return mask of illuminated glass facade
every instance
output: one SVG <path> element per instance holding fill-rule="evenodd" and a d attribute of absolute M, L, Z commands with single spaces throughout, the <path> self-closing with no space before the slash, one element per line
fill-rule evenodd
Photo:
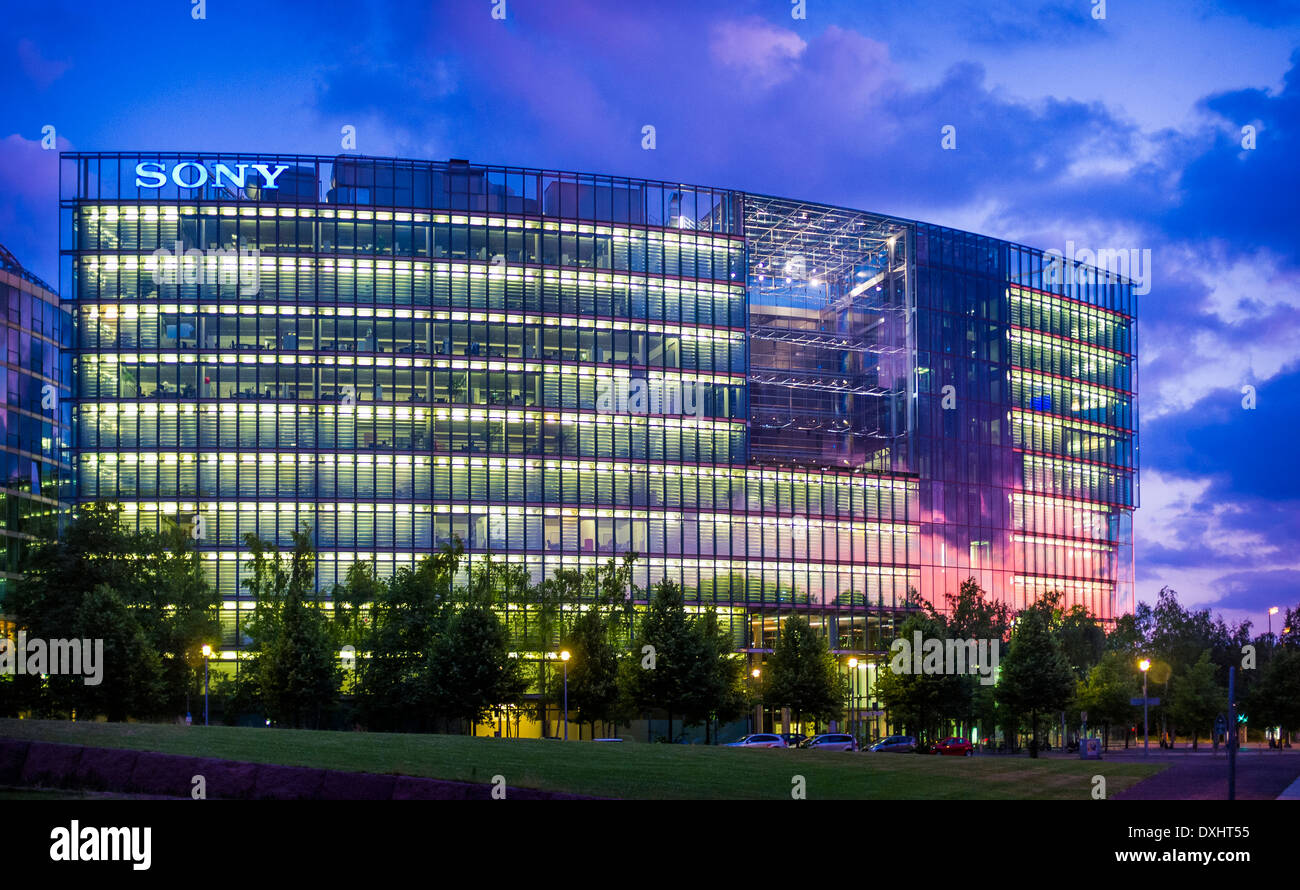
<path fill-rule="evenodd" d="M 241 540 L 246 531 L 285 544 L 292 528 L 310 524 L 320 553 L 318 581 L 327 590 L 360 557 L 387 573 L 458 535 L 471 555 L 507 554 L 539 579 L 556 568 L 592 566 L 628 549 L 640 553 L 638 585 L 676 578 L 692 602 L 720 606 L 740 650 L 768 649 L 789 610 L 805 611 L 841 651 L 877 651 L 912 589 L 937 602 L 969 573 L 1009 600 L 1051 583 L 1110 618 L 1123 587 L 1133 480 L 1131 305 L 1048 288 L 1017 264 L 1036 253 L 1012 245 L 857 211 L 682 184 L 468 164 L 345 157 L 63 154 L 61 176 L 62 284 L 74 328 L 77 499 L 119 499 L 142 527 L 172 519 L 193 524 L 208 573 L 224 598 L 225 646 L 239 642 Z M 980 261 L 944 246 L 970 241 L 999 259 Z M 959 389 L 955 409 L 938 403 L 948 379 Z"/>
<path fill-rule="evenodd" d="M 23 552 L 30 541 L 53 530 L 61 508 L 73 497 L 71 454 L 72 435 L 71 412 L 71 318 L 61 310 L 55 289 L 25 269 L 13 255 L 0 245 L 0 305 L 3 309 L 3 370 L 5 402 L 0 408 L 0 425 L 4 426 L 0 455 L 3 462 L 0 492 L 0 540 L 3 544 L 3 563 L 0 567 L 0 605 L 9 582 L 17 578 Z"/>

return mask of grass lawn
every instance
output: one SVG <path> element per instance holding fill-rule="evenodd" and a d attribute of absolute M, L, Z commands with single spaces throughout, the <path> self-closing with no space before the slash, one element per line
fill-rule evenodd
<path fill-rule="evenodd" d="M 784 750 L 743 750 L 701 746 L 480 738 L 457 736 L 291 730 L 281 729 L 72 722 L 0 719 L 0 737 L 144 750 L 236 760 L 377 773 L 392 773 L 486 783 L 500 773 L 508 785 L 606 797 L 685 799 L 711 798 L 790 799 L 793 775 L 805 776 L 808 799 L 1090 799 L 1092 775 L 1104 775 L 1108 797 L 1161 770 L 1166 764 L 999 756 L 969 758 Z"/>

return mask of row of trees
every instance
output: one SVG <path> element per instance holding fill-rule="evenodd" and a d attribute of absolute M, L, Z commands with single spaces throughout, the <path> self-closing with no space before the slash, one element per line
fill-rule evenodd
<path fill-rule="evenodd" d="M 104 715 L 113 720 L 183 711 L 202 663 L 201 646 L 219 636 L 218 597 L 206 582 L 193 542 L 183 528 L 171 527 L 160 533 L 127 531 L 121 521 L 121 505 L 99 504 L 80 507 L 60 538 L 31 546 L 24 561 L 25 578 L 10 587 L 3 609 L 31 639 L 103 639 L 104 661 L 101 683 L 88 686 L 80 676 L 18 674 L 0 678 L 0 713 Z"/>
<path fill-rule="evenodd" d="M 593 730 L 655 713 L 668 716 L 668 726 L 704 726 L 707 737 L 757 704 L 790 709 L 797 724 L 841 718 L 848 691 L 825 638 L 798 615 L 788 618 L 759 678 L 748 677 L 728 625 L 716 610 L 687 608 L 681 588 L 663 581 L 646 594 L 632 583 L 634 554 L 587 571 L 561 570 L 536 585 L 522 566 L 489 558 L 474 560 L 468 572 L 459 542 L 381 579 L 369 562 L 357 562 L 327 596 L 316 590 L 314 549 L 305 530 L 285 553 L 250 535 L 244 585 L 255 604 L 239 631 L 246 655 L 237 674 L 216 684 L 227 714 L 256 714 L 288 726 L 317 726 L 356 722 L 379 730 L 448 731 L 483 722 L 498 706 L 558 706 L 564 694 L 558 652 L 566 651 L 570 715 Z M 1038 739 L 1043 725 L 1087 721 L 1109 737 L 1112 726 L 1131 727 L 1141 714 L 1129 701 L 1141 693 L 1138 657 L 1150 658 L 1150 694 L 1162 700 L 1151 716 L 1158 731 L 1197 742 L 1226 708 L 1227 668 L 1236 665 L 1239 702 L 1253 725 L 1300 729 L 1300 609 L 1288 610 L 1282 635 L 1251 637 L 1249 622 L 1234 626 L 1181 606 L 1170 588 L 1107 630 L 1078 606 L 1066 610 L 1052 593 L 1017 613 L 989 599 L 971 578 L 939 609 L 925 602 L 894 629 L 900 639 L 995 640 L 1001 670 L 996 686 L 969 675 L 895 673 L 881 666 L 873 692 L 895 725 L 924 738 L 978 727 L 986 738 L 998 728 Z M 96 504 L 77 507 L 59 538 L 33 546 L 4 609 L 31 638 L 103 638 L 105 667 L 99 686 L 65 675 L 0 677 L 0 713 L 105 715 L 110 719 L 175 715 L 201 690 L 201 645 L 219 640 L 219 599 L 204 577 L 194 543 L 183 526 L 156 533 L 127 531 L 118 505 Z"/>
<path fill-rule="evenodd" d="M 1009 737 L 1027 730 L 1035 752 L 1044 718 L 1055 718 L 1073 727 L 1085 722 L 1101 729 L 1107 746 L 1112 727 L 1130 728 L 1140 721 L 1142 711 L 1130 701 L 1143 695 L 1139 659 L 1150 659 L 1148 695 L 1162 700 L 1151 712 L 1154 733 L 1167 734 L 1171 744 L 1183 733 L 1195 748 L 1200 738 L 1210 736 L 1216 716 L 1227 711 L 1227 675 L 1229 666 L 1236 666 L 1239 708 L 1257 726 L 1278 726 L 1287 731 L 1300 730 L 1300 634 L 1295 633 L 1300 608 L 1288 611 L 1282 638 L 1267 634 L 1251 639 L 1249 621 L 1231 627 L 1220 618 L 1211 620 L 1208 610 L 1188 611 L 1178 603 L 1175 590 L 1162 588 L 1154 606 L 1143 603 L 1108 630 L 1079 606 L 1063 609 L 1060 596 L 1050 592 L 1014 616 L 1005 605 L 989 601 L 972 578 L 947 600 L 943 613 L 928 604 L 898 627 L 898 636 L 909 640 L 915 631 L 936 639 L 988 639 L 997 641 L 1001 675 L 996 686 L 982 684 L 973 676 L 879 673 L 875 693 L 895 723 L 924 738 L 978 727 L 987 738 L 1000 726 Z"/>
<path fill-rule="evenodd" d="M 714 609 L 687 609 L 681 588 L 670 582 L 657 583 L 640 611 L 633 607 L 645 594 L 632 583 L 634 554 L 586 571 L 564 569 L 535 585 L 522 566 L 489 558 L 474 560 L 467 573 L 459 541 L 386 578 L 377 577 L 373 564 L 359 560 L 327 595 L 316 589 L 314 548 L 305 529 L 285 552 L 249 534 L 244 585 L 255 607 L 238 631 L 245 655 L 233 676 L 219 670 L 213 691 L 227 719 L 253 714 L 284 726 L 315 727 L 355 722 L 376 730 L 455 731 L 483 722 L 501 705 L 519 709 L 530 689 L 532 706 L 556 708 L 565 697 L 558 654 L 568 652 L 568 702 L 572 717 L 593 729 L 653 713 L 667 714 L 670 739 L 675 724 L 713 728 L 742 716 L 758 699 L 819 720 L 839 716 L 845 694 L 826 642 L 801 618 L 790 618 L 761 685 L 748 679 L 729 630 Z M 184 526 L 153 534 L 126 530 L 118 505 L 96 504 L 77 507 L 60 537 L 34 547 L 5 609 L 30 636 L 50 639 L 105 638 L 103 683 L 94 687 L 71 675 L 0 677 L 0 713 L 105 715 L 110 719 L 163 717 L 190 710 L 190 699 L 201 693 L 202 645 L 220 640 L 219 599 L 204 578 L 193 541 Z"/>

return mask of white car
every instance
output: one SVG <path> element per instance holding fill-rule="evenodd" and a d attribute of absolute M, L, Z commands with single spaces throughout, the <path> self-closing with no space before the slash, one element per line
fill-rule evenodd
<path fill-rule="evenodd" d="M 769 733 L 756 733 L 744 737 L 734 742 L 723 745 L 727 747 L 777 748 L 787 748 L 786 742 L 778 735 Z"/>
<path fill-rule="evenodd" d="M 858 751 L 858 743 L 852 735 L 840 733 L 820 734 L 807 741 L 803 746 L 809 749 L 836 751 Z"/>

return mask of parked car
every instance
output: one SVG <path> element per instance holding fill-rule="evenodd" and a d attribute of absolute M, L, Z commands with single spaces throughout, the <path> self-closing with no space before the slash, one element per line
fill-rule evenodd
<path fill-rule="evenodd" d="M 780 735 L 788 748 L 802 747 L 809 737 L 802 733 L 785 733 Z"/>
<path fill-rule="evenodd" d="M 940 741 L 935 745 L 934 754 L 949 756 L 973 756 L 973 746 L 966 738 L 958 737 L 949 737 Z"/>
<path fill-rule="evenodd" d="M 769 733 L 756 733 L 742 737 L 736 741 L 723 746 L 728 747 L 778 748 L 786 748 L 787 744 L 780 735 Z"/>
<path fill-rule="evenodd" d="M 856 740 L 852 735 L 841 733 L 829 733 L 818 735 L 802 743 L 801 747 L 820 750 L 843 751 L 857 751 L 859 746 Z"/>
<path fill-rule="evenodd" d="M 893 753 L 913 753 L 916 749 L 917 743 L 914 737 L 898 735 L 888 737 L 868 748 L 868 752 Z"/>

